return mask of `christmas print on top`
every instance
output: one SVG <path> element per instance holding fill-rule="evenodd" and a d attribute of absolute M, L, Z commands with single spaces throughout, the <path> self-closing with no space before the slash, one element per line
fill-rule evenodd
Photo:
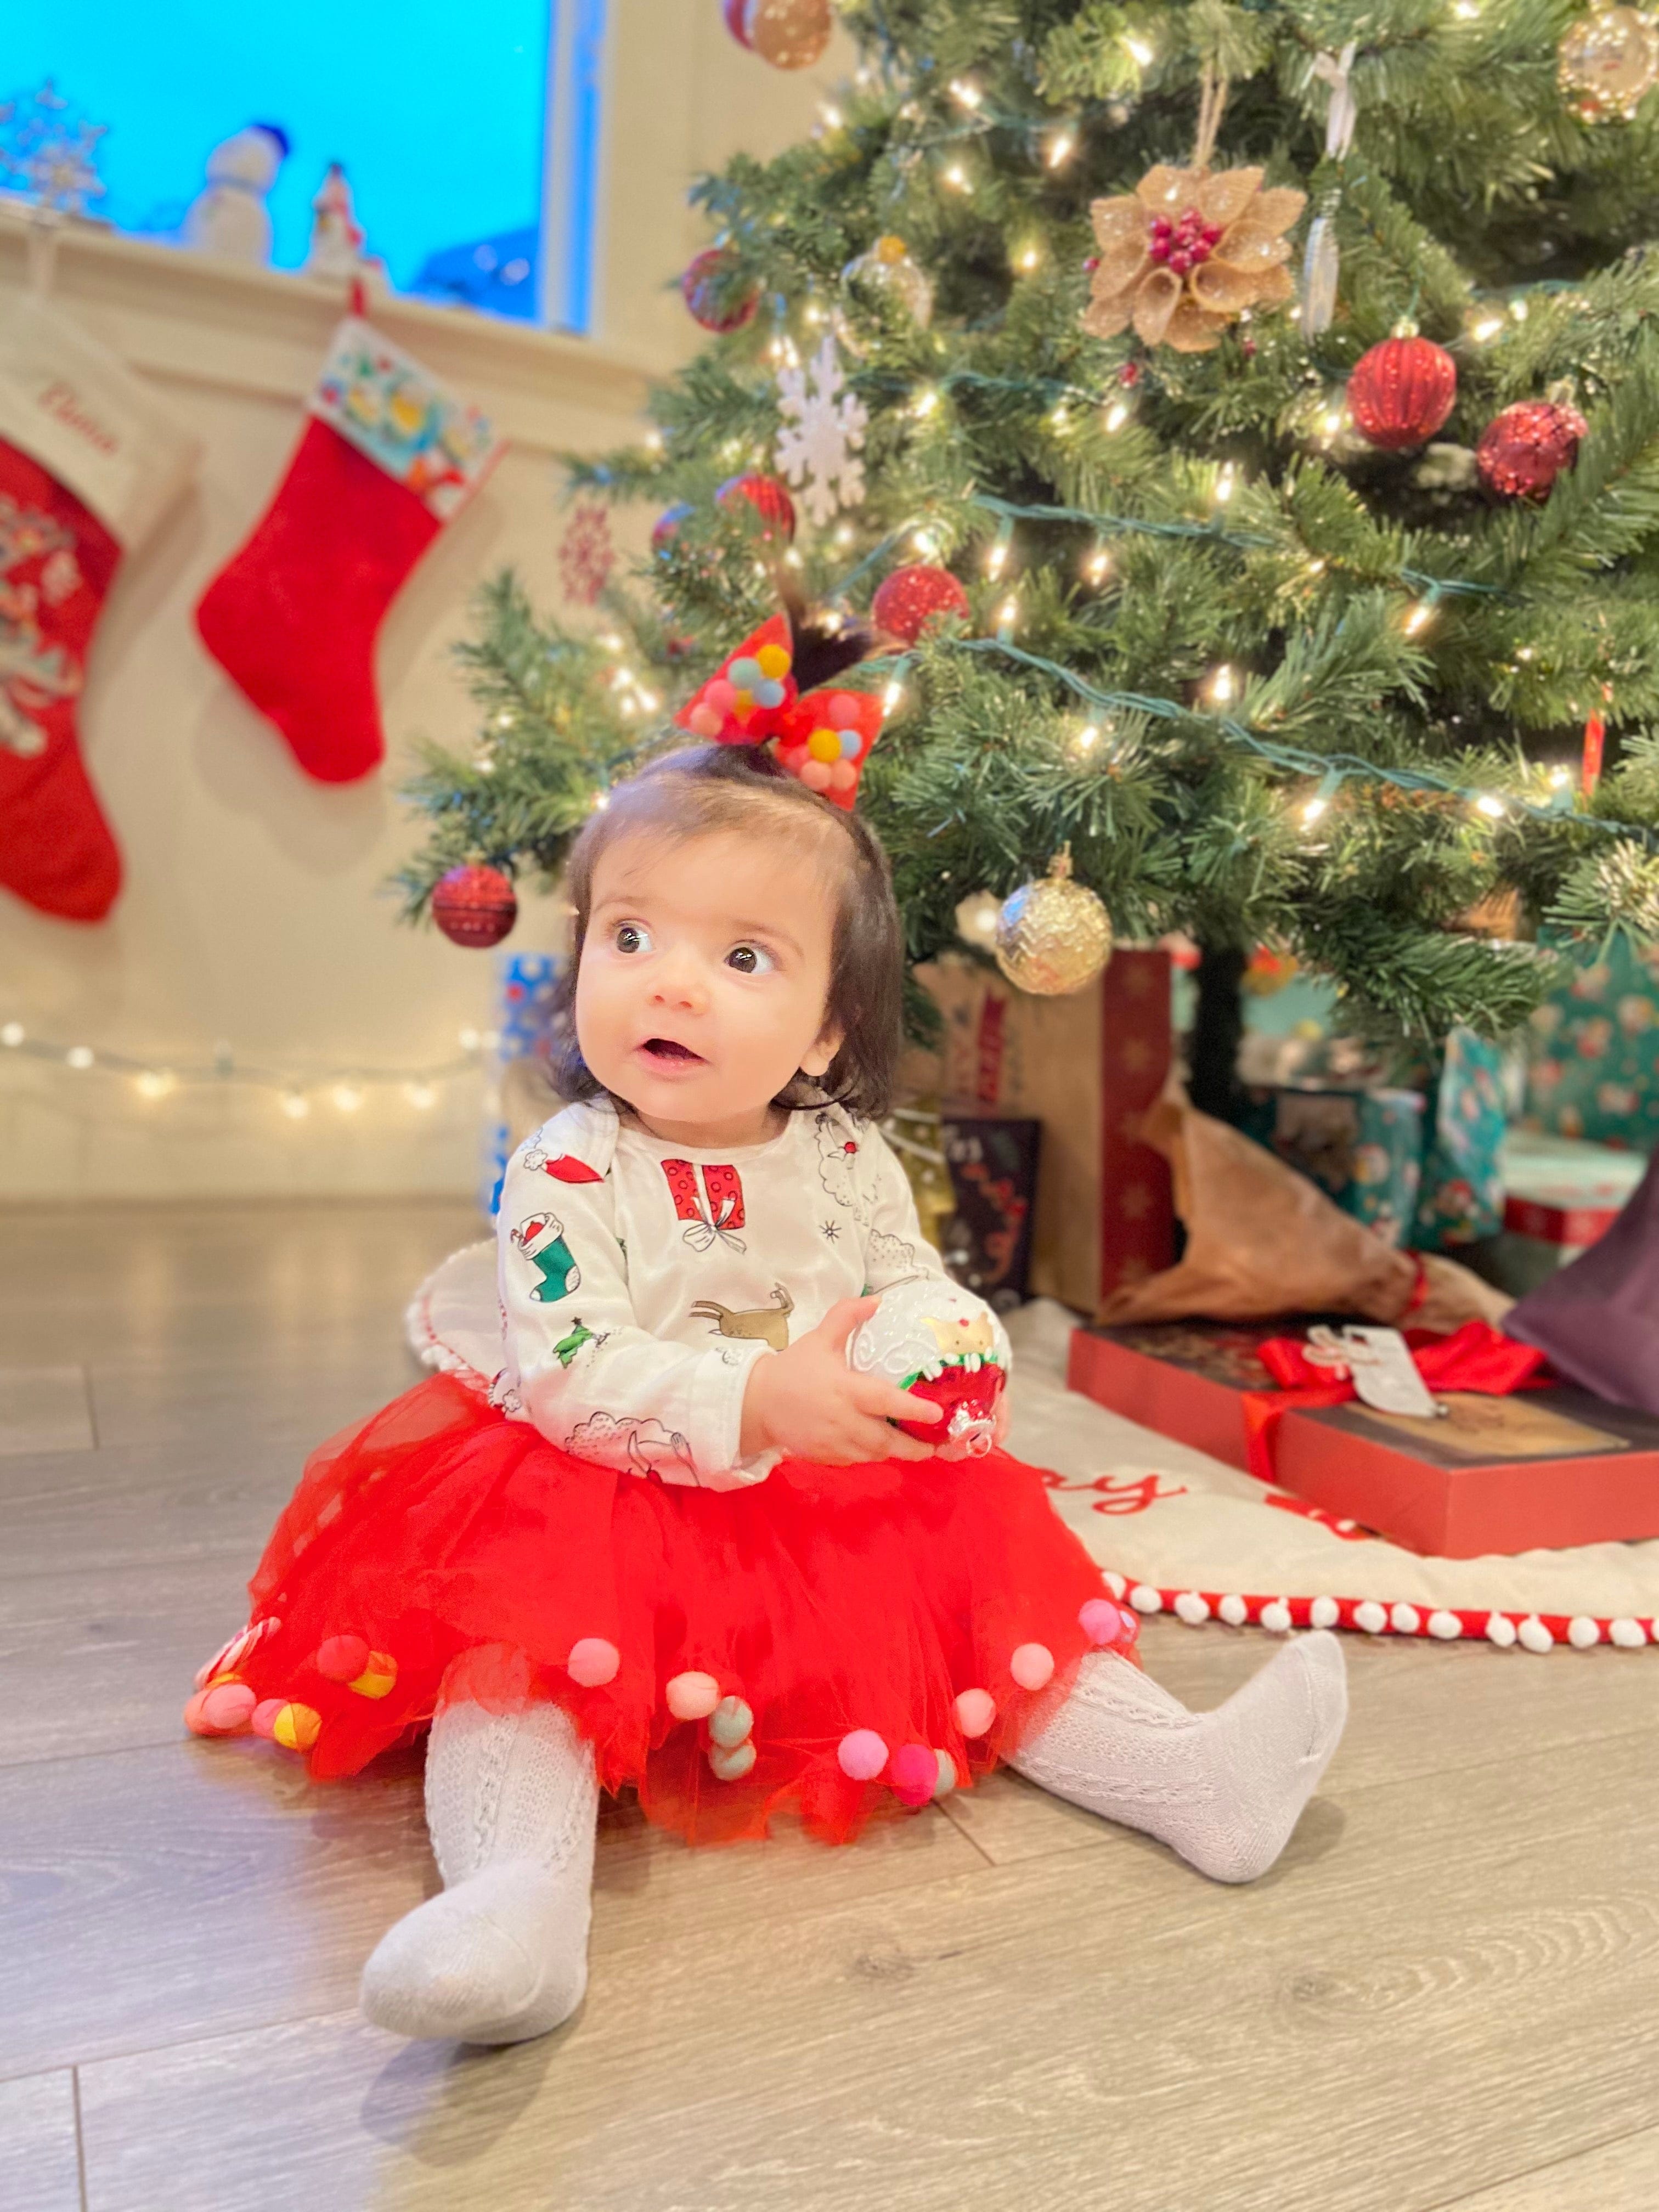
<path fill-rule="evenodd" d="M 310 411 L 423 501 L 431 512 L 445 520 L 459 508 L 484 475 L 499 448 L 491 425 L 480 410 L 459 402 L 410 355 L 354 315 L 339 325 L 310 404 Z"/>
<path fill-rule="evenodd" d="M 596 1332 L 588 1328 L 580 1317 L 573 1317 L 569 1332 L 554 1346 L 553 1350 L 562 1366 L 568 1370 L 580 1352 L 587 1345 L 600 1346 L 607 1340 L 610 1331 Z"/>
<path fill-rule="evenodd" d="M 745 1224 L 742 1183 L 737 1170 L 730 1164 L 698 1165 L 683 1158 L 670 1158 L 661 1163 L 678 1220 L 685 1224 L 683 1239 L 695 1252 L 708 1252 L 718 1243 L 726 1249 L 742 1254 L 747 1247 L 735 1232 Z"/>
<path fill-rule="evenodd" d="M 667 1465 L 681 1466 L 694 1483 L 697 1479 L 690 1443 L 681 1432 L 671 1431 L 653 1417 L 622 1416 L 599 1411 L 577 1425 L 566 1440 L 566 1449 L 579 1456 L 621 1466 L 639 1475 L 663 1474 Z"/>
<path fill-rule="evenodd" d="M 714 1300 L 701 1300 L 689 1309 L 692 1317 L 709 1321 L 723 1338 L 764 1341 L 775 1352 L 785 1351 L 789 1344 L 788 1318 L 794 1310 L 794 1300 L 786 1286 L 775 1285 L 769 1306 L 744 1310 L 732 1310 Z"/>
<path fill-rule="evenodd" d="M 537 1303 L 553 1303 L 574 1292 L 580 1284 L 580 1270 L 564 1237 L 563 1224 L 551 1212 L 539 1212 L 528 1217 L 510 1231 L 512 1241 L 531 1263 L 539 1279 L 528 1295 Z"/>
<path fill-rule="evenodd" d="M 861 1222 L 866 1218 L 857 1186 L 857 1158 L 860 1149 L 856 1137 L 849 1133 L 849 1124 L 827 1109 L 814 1115 L 813 1127 L 817 1147 L 820 1182 L 832 1200 Z"/>
<path fill-rule="evenodd" d="M 556 1181 L 571 1185 L 602 1183 L 605 1177 L 577 1156 L 567 1153 L 550 1156 L 536 1142 L 532 1141 L 523 1152 L 523 1164 L 530 1171 L 544 1173 Z"/>

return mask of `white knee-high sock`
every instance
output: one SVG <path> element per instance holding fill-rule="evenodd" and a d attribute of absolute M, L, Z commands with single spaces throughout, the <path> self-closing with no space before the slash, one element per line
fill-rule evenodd
<path fill-rule="evenodd" d="M 430 1732 L 426 1769 L 427 1820 L 445 1889 L 395 1923 L 363 1968 L 362 2008 L 376 2025 L 409 2037 L 505 2044 L 540 2035 L 569 2017 L 586 1988 L 598 1790 L 593 1752 L 559 1706 L 546 1703 L 504 1717 L 465 1701 L 440 1707 Z"/>
<path fill-rule="evenodd" d="M 1242 1883 L 1257 1878 L 1277 1859 L 1337 1746 L 1346 1715 L 1346 1668 L 1338 1640 L 1323 1630 L 1297 1638 L 1215 1711 L 1194 1715 L 1131 1663 L 1107 1652 L 1085 1658 L 1072 1694 L 1045 1730 L 1011 1759 L 1015 1769 L 1049 1791 L 1110 1820 L 1153 1835 L 1215 1881 Z"/>

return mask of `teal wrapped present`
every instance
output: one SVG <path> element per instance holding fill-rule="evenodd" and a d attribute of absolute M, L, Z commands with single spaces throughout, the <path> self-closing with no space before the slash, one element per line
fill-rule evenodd
<path fill-rule="evenodd" d="M 1551 1133 L 1650 1152 L 1659 1140 L 1659 946 L 1633 947 L 1622 934 L 1615 937 L 1603 957 L 1581 966 L 1533 1017 L 1533 1044 L 1524 1126 Z"/>
<path fill-rule="evenodd" d="M 1421 1181 L 1410 1241 L 1414 1249 L 1436 1252 L 1497 1235 L 1503 1225 L 1505 1194 L 1502 1153 L 1508 1124 L 1503 1049 L 1462 1028 L 1451 1031 L 1427 1085 Z"/>
<path fill-rule="evenodd" d="M 1239 1127 L 1324 1189 L 1340 1207 L 1376 1232 L 1390 1245 L 1401 1245 L 1416 1212 L 1420 1182 L 1425 1099 L 1408 1090 L 1287 1085 L 1249 1091 Z"/>

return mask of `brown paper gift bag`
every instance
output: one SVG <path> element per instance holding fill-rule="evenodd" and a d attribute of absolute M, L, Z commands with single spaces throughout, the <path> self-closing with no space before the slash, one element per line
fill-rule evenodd
<path fill-rule="evenodd" d="M 1262 1320 L 1282 1315 L 1350 1314 L 1382 1323 L 1448 1331 L 1474 1317 L 1496 1323 L 1513 1302 L 1453 1261 L 1398 1250 L 1337 1207 L 1317 1186 L 1238 1130 L 1196 1111 L 1182 1098 L 1170 1094 L 1158 1100 L 1142 1118 L 1139 1133 L 1171 1164 L 1176 1208 L 1187 1229 L 1187 1250 L 1176 1266 L 1105 1297 L 1097 1313 L 1101 1323 L 1117 1325 L 1200 1316 L 1215 1320 Z"/>

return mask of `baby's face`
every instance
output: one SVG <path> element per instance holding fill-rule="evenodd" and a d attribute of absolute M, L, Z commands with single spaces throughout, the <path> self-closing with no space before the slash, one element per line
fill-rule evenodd
<path fill-rule="evenodd" d="M 768 1132 L 769 1102 L 799 1069 L 815 1077 L 828 1069 L 842 1039 L 825 1022 L 833 946 L 833 894 L 822 857 L 807 841 L 794 848 L 785 837 L 718 833 L 677 843 L 645 831 L 619 838 L 599 856 L 574 1000 L 577 1037 L 589 1071 L 656 1133 L 672 1141 L 712 1144 L 757 1141 Z"/>

